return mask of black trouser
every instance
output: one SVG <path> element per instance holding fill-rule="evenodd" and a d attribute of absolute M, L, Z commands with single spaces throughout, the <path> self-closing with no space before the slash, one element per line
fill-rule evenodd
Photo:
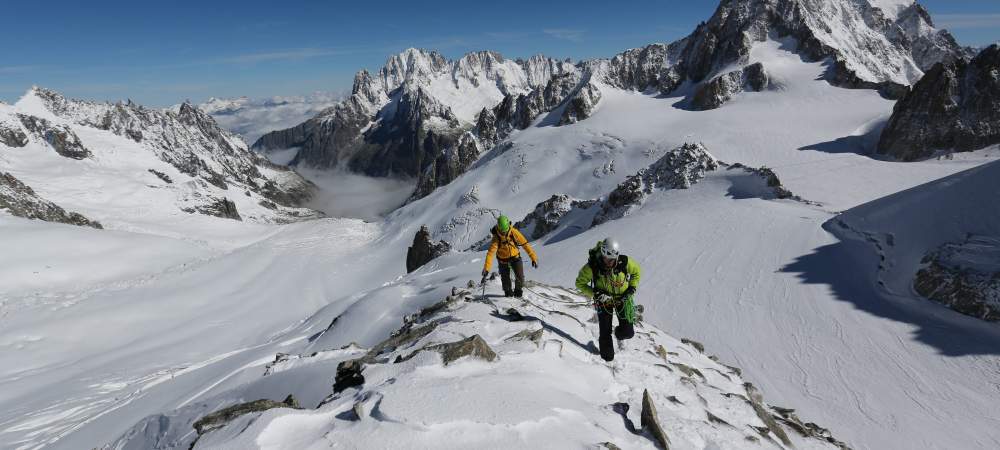
<path fill-rule="evenodd" d="M 606 306 L 598 306 L 597 309 L 599 328 L 599 345 L 601 357 L 607 361 L 613 361 L 615 353 L 614 343 L 612 339 L 612 319 L 613 315 L 617 315 L 618 319 L 618 326 L 614 328 L 615 337 L 620 340 L 629 339 L 634 336 L 634 331 L 633 324 L 628 322 L 623 316 L 624 311 L 619 301 L 613 308 L 611 305 Z M 610 311 L 614 308 L 614 312 Z"/>
<path fill-rule="evenodd" d="M 498 259 L 499 263 L 499 271 L 505 296 L 512 296 L 521 297 L 523 293 L 524 277 L 523 262 L 519 255 L 506 260 Z M 511 284 L 510 274 L 512 268 L 516 278 L 515 282 L 515 286 L 512 291 Z"/>

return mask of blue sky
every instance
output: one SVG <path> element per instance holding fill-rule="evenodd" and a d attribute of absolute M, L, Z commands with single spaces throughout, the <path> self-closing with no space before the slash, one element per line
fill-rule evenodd
<path fill-rule="evenodd" d="M 536 1 L 475 2 L 471 1 L 257 1 L 110 1 L 5 1 L 0 29 L 0 99 L 12 103 L 33 84 L 58 90 L 72 97 L 102 100 L 130 99 L 152 106 L 163 106 L 189 99 L 199 102 L 211 96 L 269 96 L 349 89 L 354 72 L 362 68 L 378 69 L 389 55 L 408 47 L 434 48 L 451 59 L 471 50 L 493 49 L 509 57 L 525 57 L 536 53 L 578 59 L 610 56 L 622 50 L 654 42 L 668 42 L 686 35 L 701 21 L 710 17 L 718 2 L 714 0 Z M 1000 40 L 1000 0 L 924 0 L 940 26 L 950 28 L 962 44 L 980 46 Z"/>

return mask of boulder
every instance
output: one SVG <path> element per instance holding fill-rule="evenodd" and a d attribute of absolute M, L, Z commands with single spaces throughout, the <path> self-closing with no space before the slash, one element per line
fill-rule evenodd
<path fill-rule="evenodd" d="M 288 408 L 301 409 L 294 397 L 290 395 L 282 402 L 263 399 L 252 401 L 231 406 L 207 415 L 196 421 L 193 425 L 199 436 L 208 432 L 222 427 L 242 415 L 261 412 L 276 408 Z"/>
<path fill-rule="evenodd" d="M 496 360 L 497 355 L 479 335 L 475 335 L 462 340 L 449 343 L 433 345 L 423 349 L 440 352 L 445 366 L 463 357 L 472 357 L 490 362 Z"/>
<path fill-rule="evenodd" d="M 670 446 L 670 440 L 660 424 L 655 406 L 648 390 L 644 390 L 642 399 L 641 422 L 641 426 L 651 434 L 660 448 L 665 450 L 669 450 Z"/>

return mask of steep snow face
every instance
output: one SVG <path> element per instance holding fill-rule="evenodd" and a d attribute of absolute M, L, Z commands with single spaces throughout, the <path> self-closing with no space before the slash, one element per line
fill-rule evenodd
<path fill-rule="evenodd" d="M 223 130 L 206 114 L 187 104 L 181 106 L 177 113 L 152 110 L 130 103 L 92 103 L 67 99 L 54 92 L 35 87 L 15 105 L 0 107 L 0 127 L 13 131 L 16 138 L 0 141 L 0 168 L 11 173 L 43 198 L 82 214 L 111 228 L 175 233 L 174 223 L 218 219 L 195 217 L 207 214 L 265 223 L 286 222 L 316 216 L 314 212 L 296 207 L 311 195 L 312 185 L 289 169 L 275 165 L 250 151 L 240 139 Z"/>
<path fill-rule="evenodd" d="M 625 342 L 615 363 L 606 366 L 595 353 L 596 329 L 588 302 L 572 290 L 536 284 L 530 285 L 524 300 L 498 298 L 496 283 L 489 283 L 486 296 L 466 290 L 454 290 L 445 300 L 408 317 L 394 336 L 367 349 L 351 346 L 324 348 L 322 335 L 312 344 L 300 343 L 267 364 L 264 376 L 247 376 L 249 383 L 179 410 L 147 418 L 108 448 L 254 448 L 299 449 L 327 447 L 329 437 L 345 447 L 410 448 L 580 448 L 608 443 L 623 448 L 658 448 L 659 441 L 676 448 L 770 448 L 781 444 L 805 449 L 844 448 L 824 428 L 806 427 L 795 416 L 764 403 L 758 390 L 740 377 L 740 370 L 712 361 L 698 342 L 677 339 L 650 325 L 639 323 L 636 338 Z M 282 408 L 225 418 L 195 434 L 190 427 L 215 409 L 256 398 L 283 398 L 290 393 L 303 410 Z M 316 374 L 336 372 L 337 386 L 331 391 L 328 378 Z M 295 386 L 295 392 L 281 390 Z"/>
<path fill-rule="evenodd" d="M 343 99 L 346 95 L 342 93 L 317 92 L 306 96 L 292 96 L 261 98 L 250 98 L 246 97 L 219 99 L 221 98 L 211 98 L 205 102 L 197 105 L 198 109 L 212 116 L 221 127 L 240 135 L 244 141 L 252 143 L 265 133 L 294 126 L 307 120 Z M 180 105 L 173 109 L 178 110 Z"/>

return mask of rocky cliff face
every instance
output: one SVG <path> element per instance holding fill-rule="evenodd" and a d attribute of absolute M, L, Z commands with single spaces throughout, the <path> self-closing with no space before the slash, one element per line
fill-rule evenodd
<path fill-rule="evenodd" d="M 939 151 L 969 151 L 1000 143 L 1000 46 L 995 44 L 985 49 L 970 62 L 960 60 L 951 65 L 937 64 L 918 82 L 906 96 L 895 105 L 893 113 L 879 140 L 878 152 L 905 161 L 911 161 L 930 157 Z"/>
<path fill-rule="evenodd" d="M 5 210 L 14 216 L 53 222 L 64 223 L 74 225 L 91 227 L 99 229 L 103 228 L 99 222 L 93 221 L 76 212 L 68 212 L 61 207 L 39 196 L 29 187 L 9 173 L 0 172 L 0 210 Z"/>
<path fill-rule="evenodd" d="M 415 235 L 412 246 L 408 248 L 406 259 L 406 266 L 407 274 L 414 271 L 436 258 L 441 256 L 450 251 L 451 247 L 446 241 L 433 242 L 430 232 L 426 226 L 422 226 Z"/>

